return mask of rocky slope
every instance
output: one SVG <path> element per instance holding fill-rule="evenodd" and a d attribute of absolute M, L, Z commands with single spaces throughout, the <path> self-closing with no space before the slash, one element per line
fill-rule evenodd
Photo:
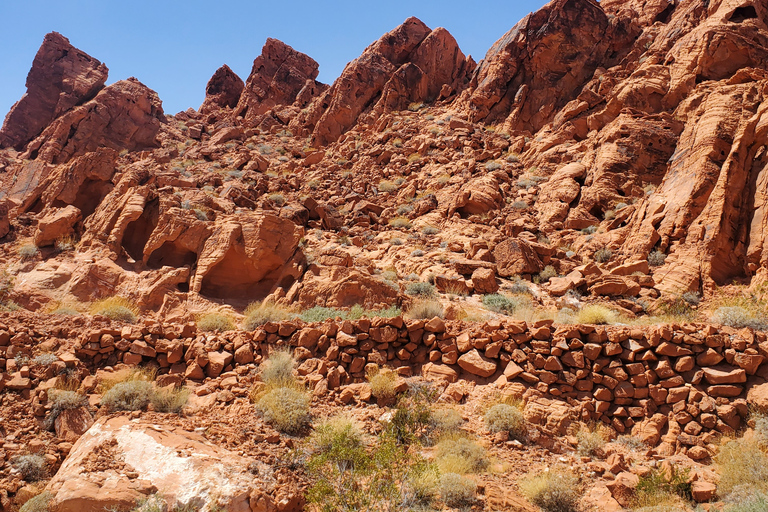
<path fill-rule="evenodd" d="M 432 309 L 451 321 L 480 320 L 490 339 L 465 323 L 449 336 L 412 335 L 410 345 L 348 353 L 351 365 L 334 386 L 327 370 L 319 379 L 344 404 L 342 387 L 361 384 L 366 363 L 405 367 L 403 375 L 447 375 L 463 384 L 480 376 L 499 388 L 519 385 L 567 408 L 576 420 L 604 422 L 620 433 L 651 424 L 667 445 L 653 453 L 706 461 L 717 452 L 712 432 L 726 433 L 743 425 L 748 390 L 763 383 L 764 334 L 730 330 L 726 342 L 709 320 L 737 325 L 712 312 L 736 303 L 755 318 L 741 324 L 764 328 L 768 264 L 766 202 L 768 195 L 768 6 L 754 0 L 613 1 L 555 0 L 510 28 L 478 63 L 464 54 L 448 31 L 410 18 L 365 49 L 330 86 L 317 81 L 319 63 L 280 41 L 268 39 L 245 81 L 224 64 L 208 82 L 202 107 L 167 115 L 157 94 L 134 77 L 107 85 L 107 67 L 54 32 L 46 36 L 27 77 L 27 92 L 10 110 L 0 131 L 0 305 L 26 309 L 8 339 L 36 323 L 57 323 L 48 312 L 86 312 L 94 301 L 119 295 L 137 308 L 147 326 L 159 321 L 191 326 L 213 310 L 240 322 L 249 303 L 274 304 L 295 314 L 316 307 L 377 310 L 396 307 L 418 318 L 419 295 L 434 295 Z M 630 329 L 605 340 L 586 324 L 562 331 L 597 303 L 609 307 L 625 324 L 672 323 L 660 340 Z M 112 353 L 107 344 L 77 354 L 85 367 L 148 364 L 159 351 Z M 190 386 L 206 386 L 208 359 L 187 361 L 181 373 Z M 514 306 L 488 311 L 488 296 L 500 292 L 512 298 L 521 332 L 504 329 Z M 11 363 L 17 343 L 5 343 L 5 379 L 27 379 Z M 250 510 L 258 510 L 259 492 L 282 504 L 270 485 L 249 490 Z M 100 420 L 98 435 L 119 437 L 120 420 Z M 480 398 L 453 387 L 444 399 L 468 403 Z M 141 479 L 130 484 L 123 504 L 147 492 Z M 528 336 L 526 348 L 507 348 L 504 336 Z M 266 342 L 305 346 L 280 327 L 280 337 Z M 581 349 L 597 345 L 591 377 Z M 187 356 L 196 338 L 178 333 Z M 346 334 L 379 337 L 359 325 Z M 281 510 L 297 509 L 296 491 Z M 81 323 L 70 331 L 75 338 L 87 331 Z M 461 331 L 474 334 L 457 349 Z M 704 399 L 713 401 L 706 413 L 698 404 Z M 237 459 L 237 453 L 218 453 L 214 457 Z M 300 476 L 292 475 L 295 488 L 304 486 Z M 160 361 L 161 375 L 175 373 Z M 50 488 L 68 485 L 57 476 Z M 5 488 L 11 499 L 21 486 Z"/>

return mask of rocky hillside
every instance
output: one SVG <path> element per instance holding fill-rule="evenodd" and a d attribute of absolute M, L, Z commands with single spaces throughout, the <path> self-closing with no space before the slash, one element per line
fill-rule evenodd
<path fill-rule="evenodd" d="M 381 435 L 380 416 L 406 409 L 371 395 L 375 372 L 393 369 L 399 393 L 413 402 L 417 388 L 435 386 L 433 399 L 453 404 L 467 422 L 462 428 L 490 446 L 500 465 L 474 478 L 476 497 L 459 505 L 489 510 L 530 510 L 521 494 L 525 472 L 566 463 L 580 477 L 580 507 L 641 507 L 635 487 L 661 466 L 669 487 L 686 467 L 685 498 L 700 502 L 729 497 L 727 483 L 716 493 L 719 438 L 758 424 L 748 409 L 763 408 L 768 310 L 768 5 L 753 0 L 555 0 L 511 27 L 478 62 L 464 54 L 449 32 L 410 18 L 372 44 L 330 85 L 317 82 L 319 63 L 280 41 L 268 38 L 245 81 L 224 64 L 209 80 L 201 108 L 168 115 L 157 94 L 134 77 L 107 85 L 109 68 L 56 33 L 47 34 L 31 66 L 25 95 L 10 109 L 0 130 L 0 361 L 4 394 L 1 414 L 19 423 L 6 428 L 0 502 L 11 511 L 45 487 L 55 511 L 84 510 L 81 489 L 89 488 L 89 507 L 128 507 L 159 489 L 181 505 L 202 506 L 222 477 L 238 483 L 220 495 L 228 511 L 312 510 L 313 466 L 284 460 L 307 441 L 307 431 L 285 433 L 251 410 L 266 388 L 263 364 L 277 347 L 294 346 L 296 387 L 310 389 L 314 419 L 349 409 L 369 435 Z M 171 386 L 209 399 L 173 417 L 146 403 L 125 417 L 103 403 L 111 377 L 136 366 L 151 367 L 155 387 Z M 189 444 L 235 473 L 227 478 L 196 466 L 183 470 L 200 488 L 189 496 L 156 474 L 137 451 L 130 429 L 139 429 L 158 455 Z M 483 414 L 500 396 L 520 409 L 531 431 L 520 441 L 485 431 Z M 78 393 L 81 428 L 70 438 L 44 420 L 56 410 L 53 389 Z M 648 448 L 628 454 L 624 445 L 578 452 L 578 435 L 601 424 L 607 439 L 632 434 Z M 15 459 L 45 449 L 49 471 L 42 484 L 25 484 Z M 431 506 L 454 506 L 447 494 Z M 96 473 L 115 470 L 124 481 Z M 50 364 L 27 364 L 47 354 Z"/>

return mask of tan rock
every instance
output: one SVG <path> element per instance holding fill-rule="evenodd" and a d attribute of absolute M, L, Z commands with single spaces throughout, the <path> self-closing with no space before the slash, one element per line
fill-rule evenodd
<path fill-rule="evenodd" d="M 93 419 L 91 415 L 85 407 L 80 407 L 73 409 L 69 409 L 61 411 L 54 422 L 55 431 L 57 436 L 67 442 L 75 443 L 93 424 Z"/>
<path fill-rule="evenodd" d="M 496 372 L 497 366 L 496 362 L 483 356 L 475 349 L 474 349 L 458 357 L 458 363 L 460 367 L 469 373 L 482 377 L 490 377 Z"/>

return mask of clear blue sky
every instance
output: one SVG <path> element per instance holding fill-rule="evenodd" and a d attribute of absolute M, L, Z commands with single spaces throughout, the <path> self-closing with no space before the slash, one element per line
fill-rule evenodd
<path fill-rule="evenodd" d="M 135 0 L 128 2 L 109 0 L 0 0 L 0 48 L 4 49 L 0 62 L 0 121 L 25 90 L 24 83 L 35 54 L 47 32 L 56 31 L 69 38 L 72 44 L 109 66 L 109 84 L 133 75 L 160 94 L 166 113 L 175 113 L 190 107 L 197 108 L 203 102 L 205 83 L 219 66 L 226 63 L 245 80 L 267 37 L 277 38 L 314 58 L 320 65 L 319 80 L 330 84 L 337 78 L 346 63 L 358 56 L 365 47 L 413 14 L 432 28 L 443 26 L 453 34 L 464 52 L 479 61 L 491 45 L 525 15 L 545 4 L 544 0 L 489 0 L 474 2 L 448 0 L 367 2 L 363 0 L 326 2 L 294 1 L 198 1 Z"/>

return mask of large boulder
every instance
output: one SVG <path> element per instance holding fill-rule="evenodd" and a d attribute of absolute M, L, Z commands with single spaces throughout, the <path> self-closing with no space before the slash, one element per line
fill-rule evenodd
<path fill-rule="evenodd" d="M 241 94 L 244 88 L 244 84 L 241 78 L 236 74 L 225 64 L 217 70 L 206 85 L 206 96 L 204 101 L 199 110 L 201 113 L 206 114 L 222 108 L 232 108 L 236 107 L 240 99 Z"/>
<path fill-rule="evenodd" d="M 26 81 L 27 91 L 19 101 L 13 105 L 6 117 L 0 133 L 0 147 L 14 147 L 20 149 L 37 136 L 55 119 L 72 108 L 94 97 L 99 90 L 103 88 L 108 76 L 108 70 L 106 66 L 94 58 L 72 46 L 67 38 L 55 32 L 46 35 L 42 44 L 36 55 Z"/>
<path fill-rule="evenodd" d="M 538 255 L 528 243 L 521 239 L 515 238 L 509 238 L 495 246 L 493 252 L 496 263 L 498 274 L 503 277 L 510 277 L 523 274 L 534 274 L 540 272 L 544 267 Z"/>

